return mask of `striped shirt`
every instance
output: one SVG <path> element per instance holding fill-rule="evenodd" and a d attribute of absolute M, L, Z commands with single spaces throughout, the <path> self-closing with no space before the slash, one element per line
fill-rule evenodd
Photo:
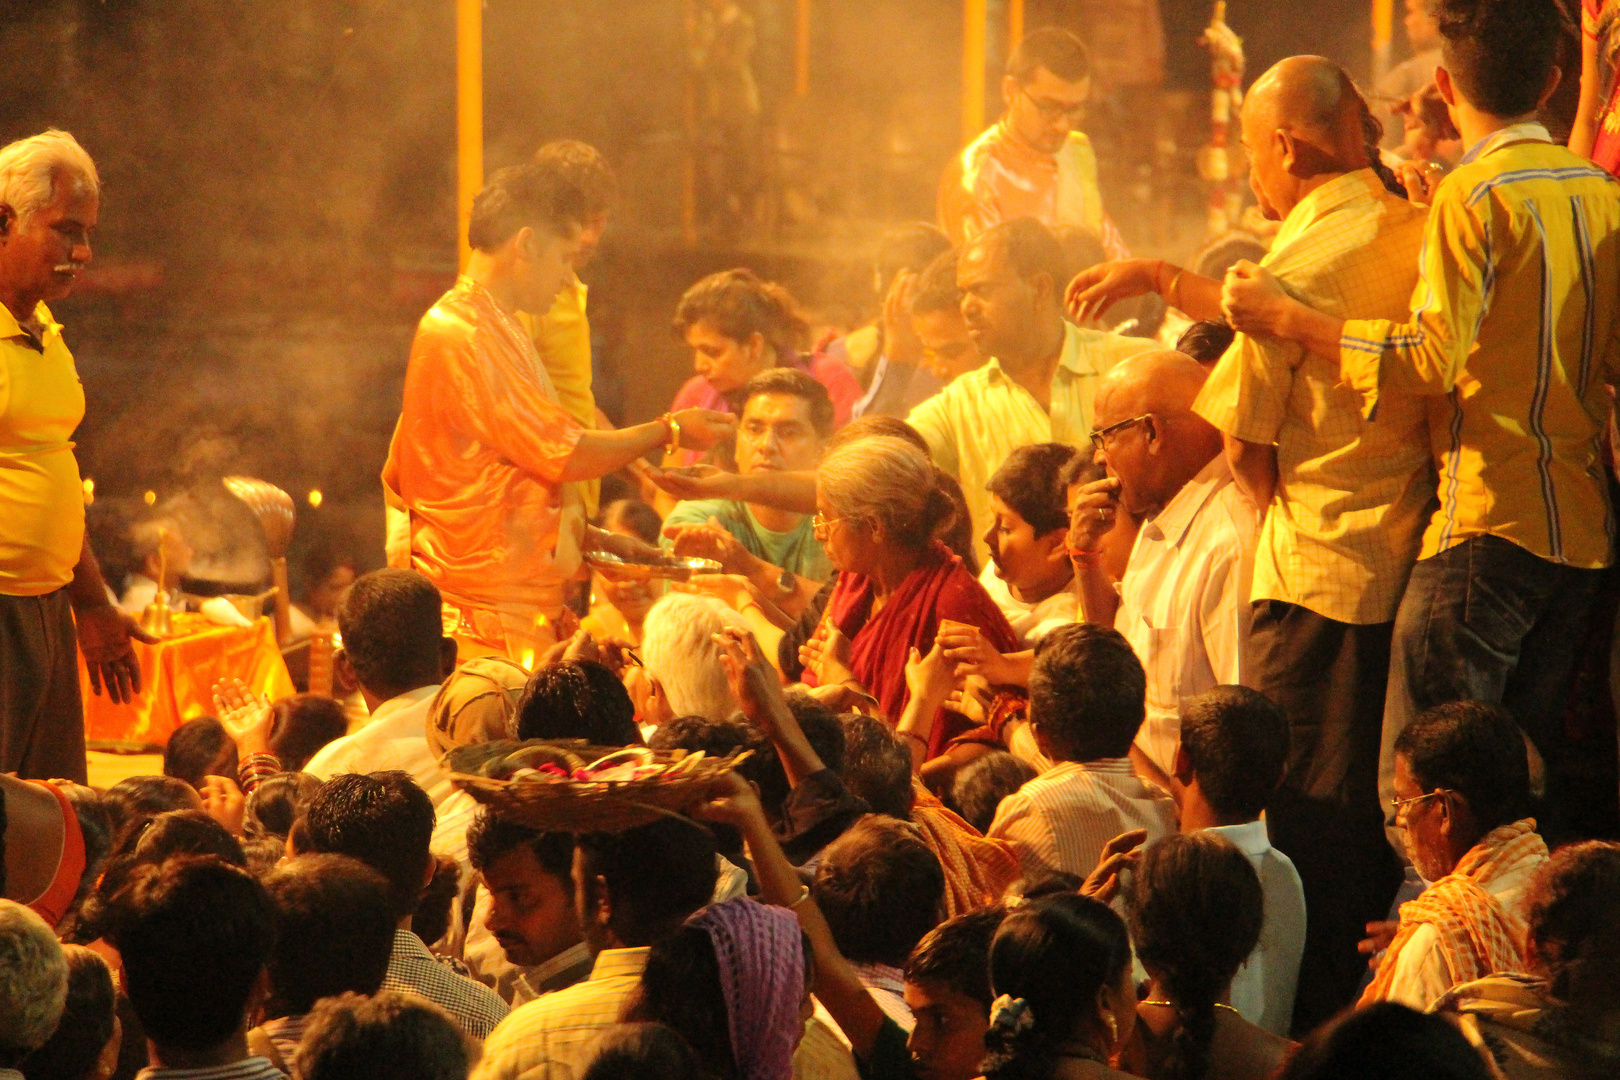
<path fill-rule="evenodd" d="M 1002 801 L 987 835 L 1009 841 L 1018 854 L 1026 876 L 1051 868 L 1084 877 L 1094 869 L 1105 844 L 1117 835 L 1135 829 L 1147 830 L 1147 843 L 1177 831 L 1177 812 L 1170 796 L 1138 779 L 1128 757 L 1087 762 L 1064 762 L 1027 783 Z"/>
<path fill-rule="evenodd" d="M 468 1035 L 484 1040 L 509 1013 L 509 1007 L 493 990 L 452 970 L 446 963 L 429 951 L 414 934 L 406 930 L 396 929 L 393 950 L 381 989 L 407 991 L 423 997 L 444 1009 Z"/>
<path fill-rule="evenodd" d="M 1390 392 L 1381 402 L 1376 420 L 1362 418 L 1360 396 L 1341 382 L 1338 359 L 1308 354 L 1298 343 L 1240 334 L 1211 374 L 1193 409 L 1227 435 L 1252 443 L 1276 446 L 1279 477 L 1276 494 L 1263 523 L 1254 563 L 1253 600 L 1272 599 L 1294 604 L 1341 623 L 1372 624 L 1392 621 L 1418 548 L 1435 487 L 1423 398 Z M 1305 196 L 1288 215 L 1262 265 L 1276 274 L 1290 294 L 1312 307 L 1335 316 L 1405 319 L 1417 278 L 1427 212 L 1388 192 L 1370 168 L 1333 178 Z"/>
<path fill-rule="evenodd" d="M 1609 564 L 1613 526 L 1599 446 L 1611 405 L 1606 386 L 1620 369 L 1620 182 L 1551 141 L 1539 123 L 1504 128 L 1477 144 L 1436 190 L 1409 321 L 1351 320 L 1345 326 L 1340 347 L 1343 380 L 1362 395 L 1364 415 L 1375 416 L 1385 392 L 1428 394 L 1431 443 L 1439 474 L 1439 504 L 1425 533 L 1420 557 L 1430 557 L 1478 535 L 1497 535 L 1555 563 L 1594 569 Z"/>
<path fill-rule="evenodd" d="M 286 1076 L 263 1057 L 250 1056 L 229 1064 L 183 1069 L 146 1068 L 136 1074 L 136 1080 L 286 1080 Z"/>

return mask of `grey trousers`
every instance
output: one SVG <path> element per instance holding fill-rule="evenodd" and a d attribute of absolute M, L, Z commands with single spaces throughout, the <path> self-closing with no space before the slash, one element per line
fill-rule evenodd
<path fill-rule="evenodd" d="M 0 772 L 14 772 L 20 777 L 34 779 L 67 779 L 82 784 L 88 782 L 84 724 L 77 661 L 77 642 L 70 604 L 65 589 L 41 596 L 0 596 Z"/>

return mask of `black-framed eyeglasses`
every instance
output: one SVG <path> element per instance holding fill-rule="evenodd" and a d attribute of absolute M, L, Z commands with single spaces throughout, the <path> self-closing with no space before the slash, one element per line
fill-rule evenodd
<path fill-rule="evenodd" d="M 1094 429 L 1089 437 L 1096 450 L 1103 450 L 1105 441 L 1109 436 L 1132 425 L 1151 419 L 1152 414 L 1149 413 L 1123 420 L 1101 429 Z"/>
<path fill-rule="evenodd" d="M 1066 119 L 1072 124 L 1083 120 L 1086 112 L 1086 102 L 1068 104 L 1035 97 L 1026 87 L 1020 84 L 1019 89 L 1036 109 L 1044 119 L 1051 121 Z"/>

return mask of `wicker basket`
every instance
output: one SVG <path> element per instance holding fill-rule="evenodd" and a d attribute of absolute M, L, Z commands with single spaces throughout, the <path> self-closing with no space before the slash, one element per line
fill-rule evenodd
<path fill-rule="evenodd" d="M 452 781 L 499 816 L 535 829 L 578 833 L 623 831 L 668 816 L 677 816 L 713 796 L 734 767 L 751 753 L 740 749 L 722 758 L 671 750 L 592 746 L 582 741 L 505 743 L 453 752 L 444 759 Z M 672 767 L 657 777 L 625 781 L 499 779 L 471 770 L 503 760 L 508 753 L 520 751 L 530 764 L 545 759 L 571 770 L 627 749 L 640 751 L 654 763 Z M 465 751 L 477 749 L 483 753 L 469 755 Z"/>

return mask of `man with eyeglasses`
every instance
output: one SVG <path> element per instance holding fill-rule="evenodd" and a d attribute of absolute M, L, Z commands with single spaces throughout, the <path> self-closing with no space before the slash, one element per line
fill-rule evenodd
<path fill-rule="evenodd" d="M 1020 217 L 1033 217 L 1049 227 L 1079 226 L 1099 238 L 1110 260 L 1130 255 L 1104 208 L 1098 184 L 1096 155 L 1087 136 L 1077 130 L 1091 93 L 1091 63 L 1084 44 L 1071 32 L 1049 27 L 1032 32 L 1019 43 L 1008 62 L 1002 86 L 1004 115 L 952 160 L 942 177 L 938 198 L 940 225 L 959 245 L 994 225 Z"/>

